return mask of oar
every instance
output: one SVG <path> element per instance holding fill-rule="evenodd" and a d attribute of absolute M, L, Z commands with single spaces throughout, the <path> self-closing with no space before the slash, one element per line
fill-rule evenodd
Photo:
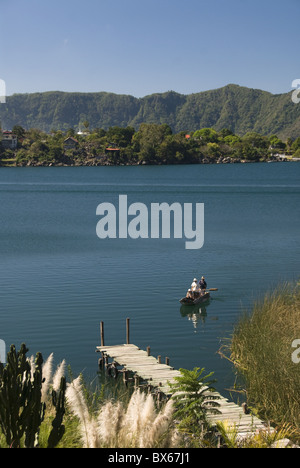
<path fill-rule="evenodd" d="M 211 289 L 206 289 L 206 291 L 218 291 L 218 288 L 209 288 Z"/>

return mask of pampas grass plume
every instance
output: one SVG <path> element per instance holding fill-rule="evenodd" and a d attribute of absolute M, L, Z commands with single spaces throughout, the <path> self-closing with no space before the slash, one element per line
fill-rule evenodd
<path fill-rule="evenodd" d="M 49 393 L 49 389 L 51 382 L 52 378 L 53 362 L 53 353 L 51 353 L 46 361 L 43 365 L 42 369 L 42 373 L 44 381 L 42 385 L 42 402 L 46 402 Z"/>
<path fill-rule="evenodd" d="M 81 376 L 80 375 L 77 379 L 73 380 L 71 384 L 68 385 L 66 392 L 66 398 L 71 410 L 78 418 L 80 422 L 80 426 L 82 439 L 84 448 L 97 448 L 98 444 L 97 433 L 96 421 L 90 416 L 84 394 Z"/>
<path fill-rule="evenodd" d="M 121 434 L 124 421 L 125 412 L 123 406 L 120 402 L 115 403 L 115 404 L 110 401 L 108 401 L 101 409 L 98 415 L 97 422 L 98 432 L 99 438 L 102 444 L 106 447 L 112 448 L 116 448 L 120 446 L 121 440 Z"/>
<path fill-rule="evenodd" d="M 60 387 L 61 379 L 61 378 L 65 376 L 66 363 L 64 359 L 58 366 L 53 378 L 53 390 L 58 391 Z"/>

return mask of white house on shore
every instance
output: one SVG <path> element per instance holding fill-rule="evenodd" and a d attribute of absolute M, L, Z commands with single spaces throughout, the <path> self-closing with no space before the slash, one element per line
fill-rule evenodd
<path fill-rule="evenodd" d="M 17 148 L 18 140 L 17 136 L 11 131 L 3 131 L 0 133 L 0 137 L 2 146 L 3 147 L 6 149 L 12 149 L 12 150 Z"/>

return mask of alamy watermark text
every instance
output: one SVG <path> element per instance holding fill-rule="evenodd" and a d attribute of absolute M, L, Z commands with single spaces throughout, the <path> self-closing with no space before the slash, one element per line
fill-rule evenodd
<path fill-rule="evenodd" d="M 292 96 L 292 101 L 296 104 L 300 103 L 300 79 L 294 79 L 292 83 L 292 88 L 297 88 L 293 91 Z"/>
<path fill-rule="evenodd" d="M 6 361 L 6 345 L 4 341 L 0 339 L 0 363 L 4 364 Z"/>
<path fill-rule="evenodd" d="M 128 206 L 128 199 L 127 195 L 119 195 L 119 202 L 118 207 L 111 203 L 105 202 L 98 205 L 96 212 L 97 216 L 101 217 L 97 224 L 96 232 L 99 239 L 115 238 L 124 239 L 130 238 L 133 239 L 160 239 L 171 239 L 173 233 L 173 239 L 186 239 L 185 246 L 186 249 L 200 249 L 204 243 L 204 203 L 196 203 L 194 207 L 192 203 L 172 203 L 170 206 L 167 202 L 159 203 L 151 203 L 149 209 L 144 203 L 136 202 Z"/>
<path fill-rule="evenodd" d="M 4 80 L 0 79 L 0 104 L 5 104 L 6 102 L 6 84 Z"/>
<path fill-rule="evenodd" d="M 292 343 L 292 348 L 296 348 L 294 352 L 292 354 L 292 362 L 296 364 L 299 364 L 300 362 L 300 339 L 295 339 Z"/>

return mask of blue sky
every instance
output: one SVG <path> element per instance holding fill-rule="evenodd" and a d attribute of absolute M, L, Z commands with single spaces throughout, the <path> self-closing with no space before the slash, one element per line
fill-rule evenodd
<path fill-rule="evenodd" d="M 0 0 L 1 29 L 0 34 L 0 78 L 6 81 L 7 94 L 56 90 L 87 92 L 105 91 L 142 97 L 149 94 L 171 90 L 184 94 L 195 93 L 224 86 L 229 83 L 266 90 L 274 93 L 289 92 L 294 79 L 300 78 L 299 35 L 300 0 L 84 0 L 54 0 L 50 2 L 38 0 Z"/>

